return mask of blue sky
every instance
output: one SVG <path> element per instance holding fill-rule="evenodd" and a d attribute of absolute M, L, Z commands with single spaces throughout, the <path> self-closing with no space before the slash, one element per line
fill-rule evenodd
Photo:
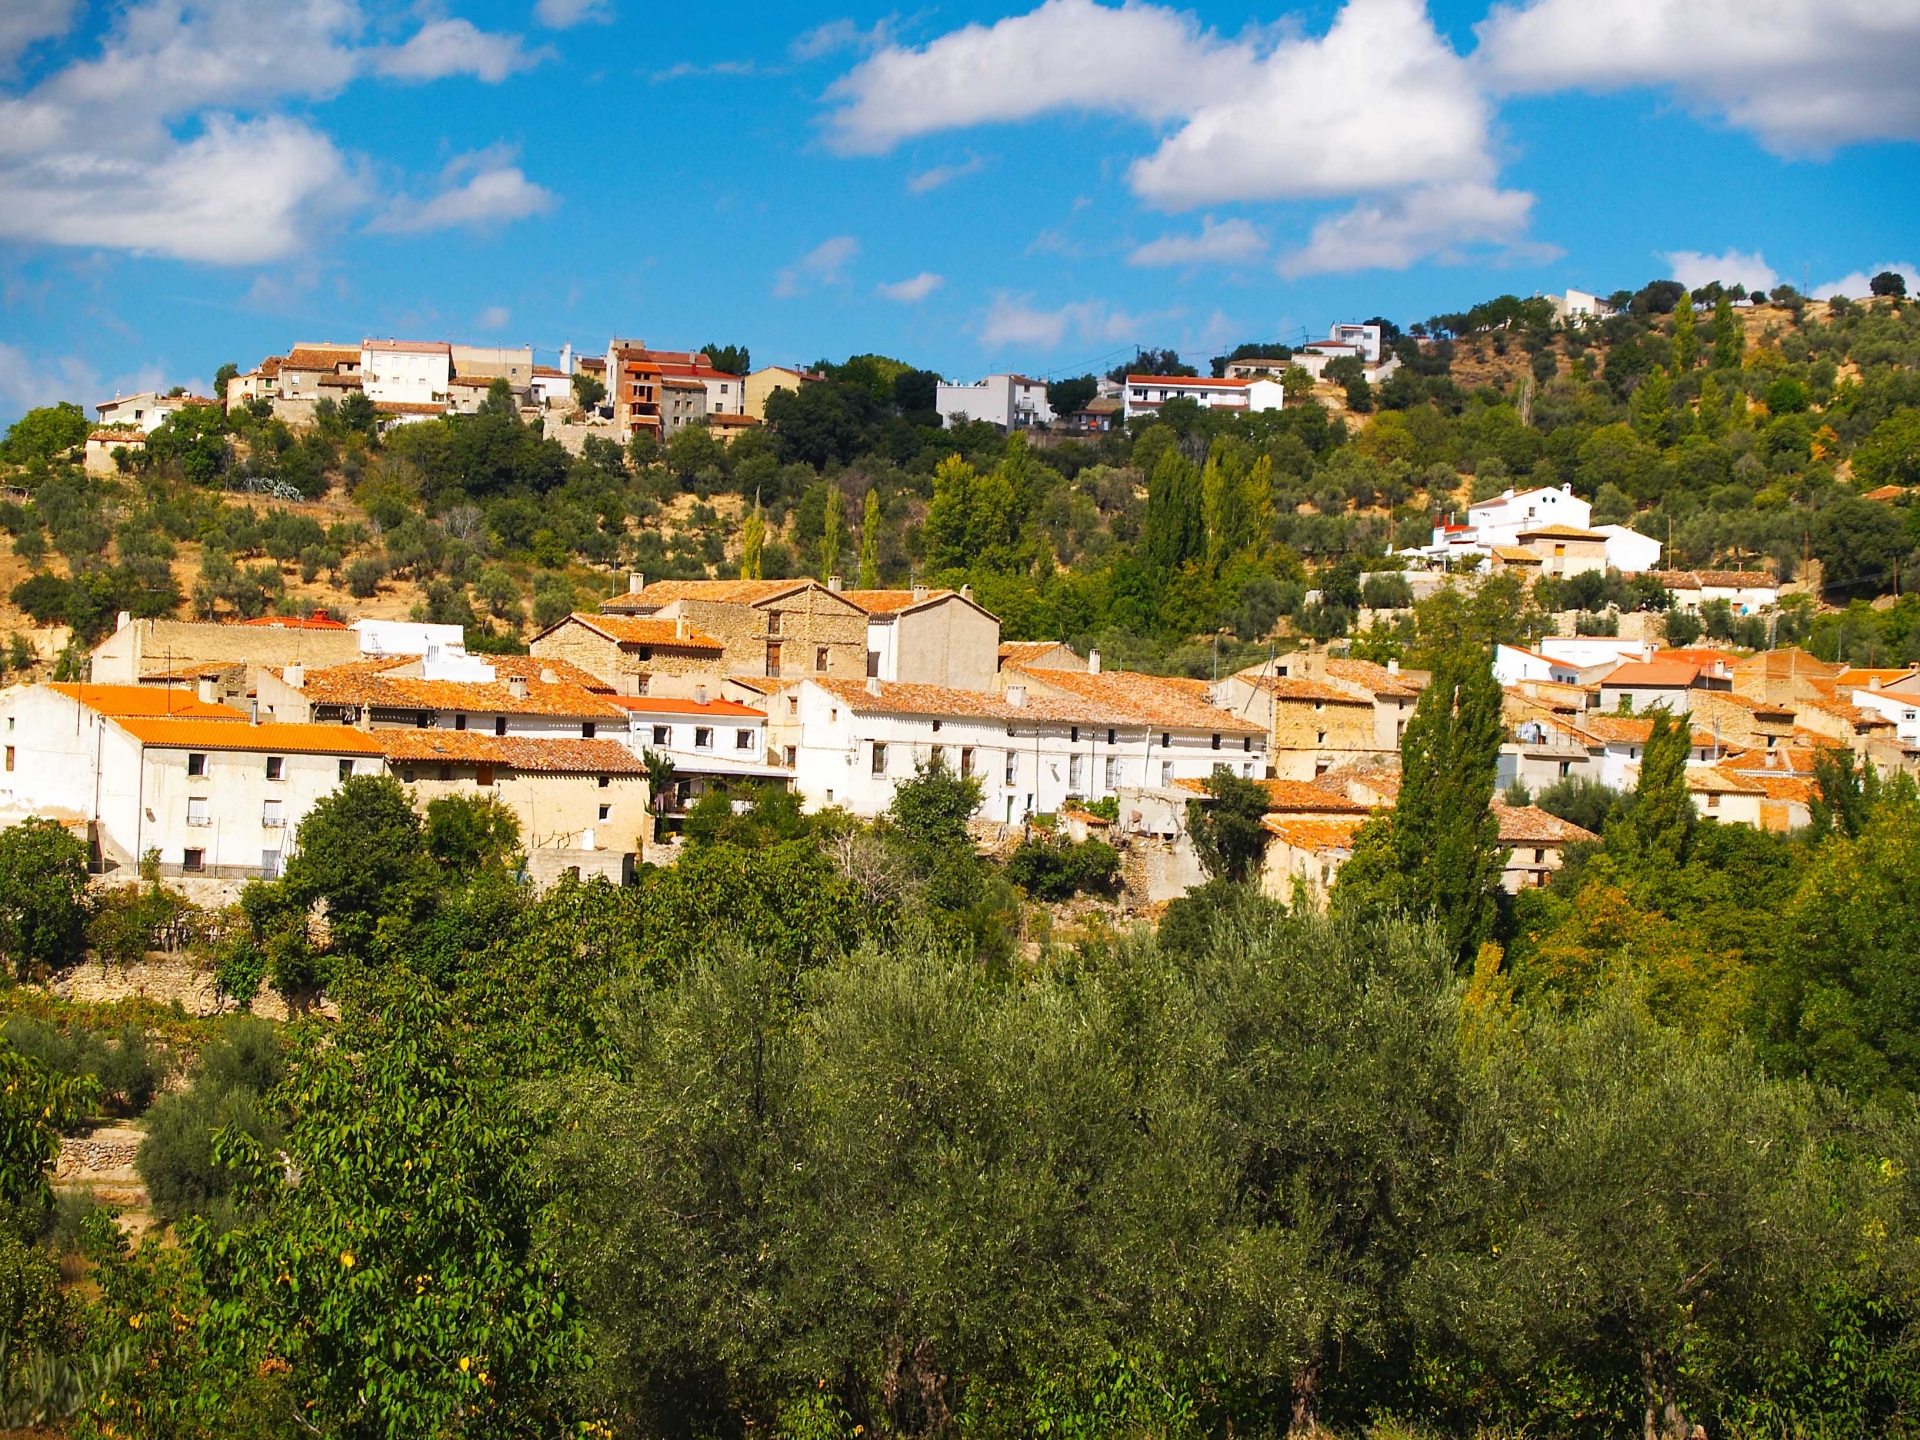
<path fill-rule="evenodd" d="M 1407 322 L 1499 293 L 1631 287 L 1661 275 L 1828 285 L 1920 259 L 1920 6 L 1860 0 L 1531 0 L 1509 5 L 1356 0 L 1289 10 L 1065 1 L 921 8 L 643 7 L 632 0 L 282 0 L 7 0 L 0 14 L 0 421 L 57 397 L 95 402 L 154 382 L 200 384 L 226 359 L 247 366 L 301 338 L 353 341 L 370 334 L 600 350 L 615 332 L 667 348 L 745 342 L 759 365 L 878 350 L 960 378 L 1006 368 L 1061 375 L 1112 364 L 1138 344 L 1175 346 L 1198 360 L 1240 340 L 1288 338 L 1380 312 Z"/>

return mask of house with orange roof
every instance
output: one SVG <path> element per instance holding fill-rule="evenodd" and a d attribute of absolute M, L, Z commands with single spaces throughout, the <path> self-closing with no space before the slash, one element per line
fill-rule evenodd
<path fill-rule="evenodd" d="M 1264 373 L 1251 375 L 1220 378 L 1128 374 L 1124 383 L 1123 397 L 1125 418 L 1155 414 L 1170 400 L 1190 400 L 1202 408 L 1250 413 L 1283 409 L 1285 391 L 1280 381 Z"/>
<path fill-rule="evenodd" d="M 599 685 L 581 682 L 593 678 L 570 666 L 564 676 L 558 667 L 530 657 L 462 657 L 453 677 L 430 657 L 390 656 L 347 665 L 312 669 L 297 664 L 263 669 L 256 684 L 260 711 L 284 721 L 357 726 L 372 730 L 395 728 L 483 732 L 501 736 L 552 738 L 624 737 L 628 716 Z"/>
<path fill-rule="evenodd" d="M 445 407 L 449 403 L 453 370 L 452 348 L 447 342 L 368 338 L 360 346 L 360 383 L 369 401 Z"/>
<path fill-rule="evenodd" d="M 1395 661 L 1383 666 L 1307 650 L 1279 656 L 1224 678 L 1213 687 L 1214 704 L 1259 725 L 1268 733 L 1271 770 L 1277 778 L 1307 780 L 1334 770 L 1397 760 L 1399 741 L 1426 679 L 1423 673 L 1403 672 Z"/>
<path fill-rule="evenodd" d="M 725 647 L 719 639 L 695 628 L 689 617 L 575 612 L 534 636 L 528 650 L 537 660 L 566 662 L 592 675 L 619 694 L 629 696 L 689 696 L 698 688 L 717 687 L 723 672 Z"/>
<path fill-rule="evenodd" d="M 1701 667 L 1689 663 L 1656 658 L 1652 660 L 1622 663 L 1600 682 L 1601 711 L 1643 715 L 1649 709 L 1664 708 L 1677 715 L 1690 711 L 1693 692 L 1697 686 L 1703 688 Z"/>
<path fill-rule="evenodd" d="M 867 613 L 867 675 L 888 681 L 985 690 L 994 689 L 999 668 L 999 620 L 974 600 L 969 586 L 956 590 L 915 586 L 907 589 L 845 590 L 839 593 Z"/>
<path fill-rule="evenodd" d="M 654 810 L 665 816 L 678 816 L 711 789 L 729 790 L 747 781 L 787 789 L 793 779 L 793 764 L 767 749 L 767 709 L 725 697 L 701 685 L 691 696 L 612 696 L 611 702 L 628 713 L 628 747 L 636 757 L 659 755 L 673 763 L 673 788 L 655 795 Z"/>
<path fill-rule="evenodd" d="M 1521 528 L 1514 543 L 1539 559 L 1543 575 L 1565 578 L 1585 573 L 1604 571 L 1607 567 L 1608 536 L 1579 526 L 1557 522 Z"/>
<path fill-rule="evenodd" d="M 1351 857 L 1354 839 L 1366 816 L 1334 815 L 1320 817 L 1267 815 L 1262 823 L 1268 837 L 1262 863 L 1260 888 L 1267 896 L 1291 903 L 1300 891 L 1315 908 L 1323 908 L 1341 867 Z"/>
<path fill-rule="evenodd" d="M 1002 641 L 998 647 L 997 658 L 997 669 L 1006 669 L 1009 665 L 1029 668 L 1087 670 L 1097 655 L 1097 651 L 1084 658 L 1063 642 L 1051 641 Z"/>
<path fill-rule="evenodd" d="M 277 874 L 291 833 L 315 803 L 350 773 L 379 774 L 385 766 L 378 746 L 361 732 L 341 727 L 251 722 L 248 713 L 170 687 L 61 684 L 19 687 L 0 697 L 0 732 L 4 732 L 4 769 L 0 771 L 0 812 L 14 821 L 32 815 L 58 819 L 84 834 L 95 871 L 135 879 L 141 855 L 157 850 L 162 874 L 233 879 Z"/>
<path fill-rule="evenodd" d="M 715 681 L 737 673 L 782 681 L 816 677 L 862 679 L 867 677 L 868 615 L 837 588 L 811 579 L 646 581 L 643 575 L 633 574 L 627 592 L 601 603 L 601 614 L 687 621 L 692 630 L 718 640 L 723 648 L 713 673 Z"/>
<path fill-rule="evenodd" d="M 1498 842 L 1506 851 L 1501 884 L 1512 895 L 1524 889 L 1544 887 L 1564 864 L 1565 849 L 1571 844 L 1595 842 L 1601 837 L 1536 806 L 1512 806 L 1496 801 L 1490 806 L 1498 823 Z"/>

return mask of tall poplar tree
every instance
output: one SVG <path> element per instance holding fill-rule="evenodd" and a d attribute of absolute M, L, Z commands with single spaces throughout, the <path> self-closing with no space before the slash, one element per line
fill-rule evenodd
<path fill-rule="evenodd" d="M 1714 346 L 1713 365 L 1715 369 L 1732 369 L 1740 364 L 1745 344 L 1744 332 L 1733 310 L 1730 298 L 1722 294 L 1716 307 L 1713 331 Z"/>
<path fill-rule="evenodd" d="M 1145 547 L 1149 560 L 1164 572 L 1176 571 L 1186 561 L 1206 554 L 1206 534 L 1200 477 L 1194 465 L 1171 446 L 1162 453 L 1149 478 L 1145 539 Z"/>
<path fill-rule="evenodd" d="M 1672 339 L 1673 368 L 1676 375 L 1684 375 L 1694 367 L 1698 360 L 1699 344 L 1692 305 L 1690 297 L 1683 296 L 1675 309 Z"/>
<path fill-rule="evenodd" d="M 743 542 L 740 566 L 740 579 L 761 579 L 762 575 L 765 523 L 758 498 L 743 525 Z"/>
<path fill-rule="evenodd" d="M 819 555 L 819 579 L 824 582 L 837 572 L 839 557 L 845 541 L 844 500 L 842 492 L 836 484 L 828 483 Z"/>
<path fill-rule="evenodd" d="M 878 587 L 878 548 L 881 514 L 876 489 L 870 488 L 865 496 L 857 584 L 861 589 L 873 589 Z"/>

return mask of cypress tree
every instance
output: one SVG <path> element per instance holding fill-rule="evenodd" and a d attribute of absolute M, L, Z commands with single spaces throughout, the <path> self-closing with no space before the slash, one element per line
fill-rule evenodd
<path fill-rule="evenodd" d="M 1150 475 L 1144 544 L 1150 561 L 1164 572 L 1177 571 L 1186 560 L 1206 554 L 1206 537 L 1200 478 L 1192 463 L 1170 446 L 1161 456 Z"/>
<path fill-rule="evenodd" d="M 743 542 L 740 566 L 740 579 L 762 579 L 762 556 L 764 544 L 765 524 L 758 498 L 743 527 Z"/>
<path fill-rule="evenodd" d="M 1715 369 L 1732 369 L 1740 364 L 1745 343 L 1744 332 L 1734 312 L 1729 297 L 1722 295 L 1716 307 L 1713 331 L 1714 341 L 1713 365 Z"/>
<path fill-rule="evenodd" d="M 865 498 L 857 585 L 863 589 L 872 589 L 878 586 L 878 537 L 881 518 L 877 490 L 870 488 Z"/>
<path fill-rule="evenodd" d="M 1607 828 L 1607 851 L 1629 876 L 1655 883 L 1685 863 L 1696 816 L 1686 784 L 1686 764 L 1691 746 L 1691 722 L 1685 717 L 1675 718 L 1662 706 L 1652 711 L 1652 727 L 1641 752 L 1640 772 L 1633 805 L 1626 815 Z"/>

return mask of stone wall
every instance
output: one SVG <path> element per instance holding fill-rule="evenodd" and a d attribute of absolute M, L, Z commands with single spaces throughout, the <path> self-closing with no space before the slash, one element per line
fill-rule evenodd
<path fill-rule="evenodd" d="M 536 658 L 565 660 L 603 680 L 621 694 L 641 694 L 638 684 L 641 675 L 647 677 L 646 695 L 689 697 L 697 685 L 708 684 L 716 694 L 726 668 L 724 652 L 676 650 L 668 646 L 650 645 L 647 659 L 641 658 L 637 647 L 614 642 L 576 621 L 566 622 L 533 642 L 529 650 Z"/>
<path fill-rule="evenodd" d="M 201 1018 L 236 1012 L 240 1007 L 219 994 L 213 968 L 196 965 L 189 957 L 152 953 L 142 963 L 126 966 L 88 962 L 55 978 L 48 987 L 58 997 L 82 1004 L 100 1004 L 132 998 L 148 999 L 163 1005 L 177 1003 L 190 1017 Z M 289 1007 L 278 993 L 264 987 L 248 1009 L 259 1017 L 279 1021 L 290 1019 Z M 331 1019 L 338 1015 L 331 1001 L 322 1000 L 314 1008 Z"/>

